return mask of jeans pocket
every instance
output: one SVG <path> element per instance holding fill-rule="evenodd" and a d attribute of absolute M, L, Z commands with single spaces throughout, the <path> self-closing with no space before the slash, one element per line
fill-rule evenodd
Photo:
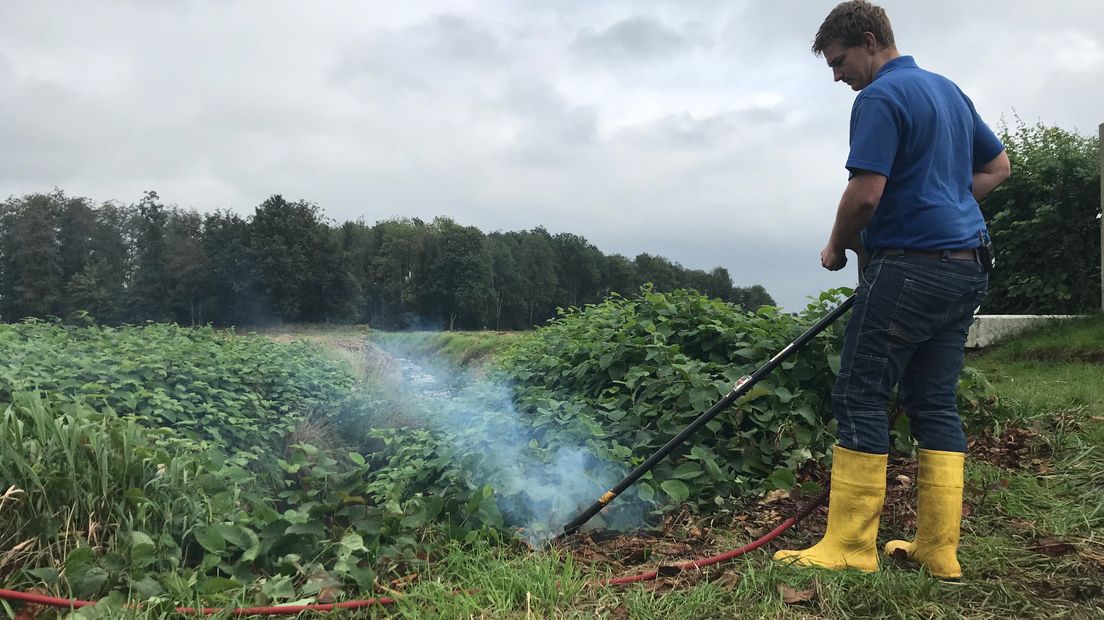
<path fill-rule="evenodd" d="M 961 293 L 957 291 L 950 291 L 938 288 L 907 277 L 903 282 L 899 296 L 893 309 L 889 330 L 894 337 L 906 343 L 916 344 L 927 340 L 947 323 L 948 313 L 956 311 L 962 304 Z"/>
<path fill-rule="evenodd" d="M 860 273 L 862 280 L 859 285 L 864 285 L 868 288 L 873 287 L 881 271 L 883 261 L 879 260 L 871 260 L 870 262 Z"/>

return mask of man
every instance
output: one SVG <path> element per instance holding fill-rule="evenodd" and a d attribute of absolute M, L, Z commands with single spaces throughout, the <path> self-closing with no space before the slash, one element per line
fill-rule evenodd
<path fill-rule="evenodd" d="M 970 100 L 950 80 L 919 68 L 912 57 L 899 55 L 885 10 L 862 0 L 838 4 L 820 26 L 812 50 L 825 58 L 834 78 L 859 92 L 851 110 L 850 151 L 846 166 L 850 173 L 821 262 L 827 270 L 840 270 L 846 263 L 845 249 L 865 250 L 872 258 L 862 269 L 855 302 L 845 332 L 840 371 L 832 393 L 833 414 L 838 423 L 838 443 L 834 450 L 828 522 L 824 538 L 810 549 L 777 552 L 774 558 L 806 566 L 873 571 L 879 566 L 876 539 L 885 493 L 889 433 L 886 409 L 895 385 L 919 447 L 917 535 L 913 541 L 890 541 L 885 553 L 908 557 L 942 579 L 962 576 L 957 557 L 966 440 L 956 406 L 956 391 L 967 331 L 986 291 L 989 271 L 988 234 L 977 201 L 1010 175 L 1009 161 L 999 140 L 978 116 Z"/>

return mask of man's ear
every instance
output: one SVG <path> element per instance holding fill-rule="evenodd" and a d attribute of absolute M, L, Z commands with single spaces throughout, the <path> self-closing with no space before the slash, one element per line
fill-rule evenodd
<path fill-rule="evenodd" d="M 875 35 L 871 32 L 868 31 L 863 33 L 863 39 L 864 49 L 870 52 L 877 52 L 880 48 L 879 43 Z"/>

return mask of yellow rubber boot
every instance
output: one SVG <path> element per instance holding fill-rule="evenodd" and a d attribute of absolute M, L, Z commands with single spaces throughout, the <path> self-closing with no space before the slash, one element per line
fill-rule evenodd
<path fill-rule="evenodd" d="M 877 534 L 886 490 L 886 468 L 888 455 L 857 452 L 837 445 L 834 450 L 829 501 L 828 523 L 822 540 L 812 547 L 804 550 L 779 550 L 774 556 L 774 560 L 789 562 L 802 566 L 815 566 L 837 570 L 852 568 L 868 572 L 878 570 Z"/>
<path fill-rule="evenodd" d="M 893 540 L 886 544 L 885 554 L 897 558 L 903 557 L 925 566 L 933 576 L 948 579 L 961 578 L 961 568 L 956 556 L 960 533 L 964 471 L 964 453 L 919 449 L 917 534 L 913 541 Z"/>

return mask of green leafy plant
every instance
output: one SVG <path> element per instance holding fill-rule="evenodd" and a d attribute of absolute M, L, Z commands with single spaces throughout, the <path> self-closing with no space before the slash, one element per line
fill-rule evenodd
<path fill-rule="evenodd" d="M 637 465 L 733 388 L 735 382 L 768 360 L 841 299 L 842 292 L 828 292 L 797 316 L 766 305 L 753 313 L 685 290 L 664 294 L 645 288 L 637 299 L 613 297 L 604 303 L 561 314 L 561 318 L 515 346 L 504 359 L 503 374 L 515 383 L 519 405 L 537 427 L 556 427 L 572 421 L 577 439 L 588 443 L 597 453 L 616 462 Z M 794 484 L 790 472 L 810 459 L 822 459 L 832 441 L 826 398 L 838 367 L 839 328 L 830 328 L 748 393 L 738 404 L 713 419 L 695 438 L 677 450 L 639 483 L 635 492 L 644 499 L 665 496 L 670 503 L 704 503 L 753 491 Z"/>

